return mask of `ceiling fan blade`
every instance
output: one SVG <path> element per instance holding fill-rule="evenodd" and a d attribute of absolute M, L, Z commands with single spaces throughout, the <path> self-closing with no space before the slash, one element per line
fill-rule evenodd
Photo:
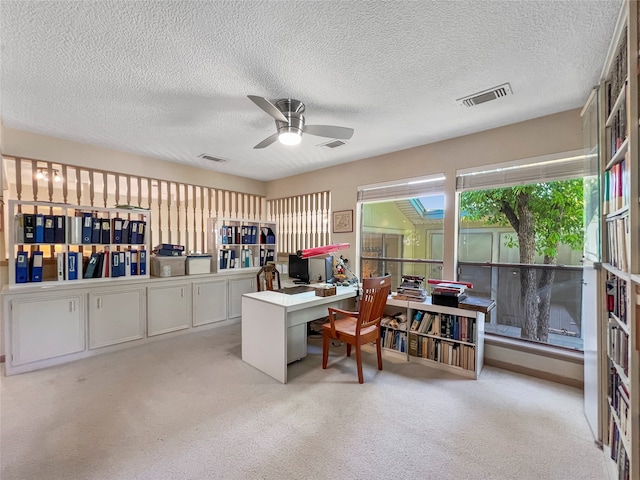
<path fill-rule="evenodd" d="M 325 125 L 305 125 L 303 132 L 313 135 L 338 139 L 350 139 L 355 131 L 351 128 L 344 127 Z"/>
<path fill-rule="evenodd" d="M 260 96 L 248 95 L 248 98 L 253 101 L 256 105 L 277 120 L 284 122 L 288 122 L 287 118 L 283 114 L 278 108 L 266 99 Z"/>
<path fill-rule="evenodd" d="M 256 149 L 259 149 L 264 148 L 270 145 L 275 142 L 278 138 L 279 133 L 276 133 L 268 137 L 252 148 Z"/>

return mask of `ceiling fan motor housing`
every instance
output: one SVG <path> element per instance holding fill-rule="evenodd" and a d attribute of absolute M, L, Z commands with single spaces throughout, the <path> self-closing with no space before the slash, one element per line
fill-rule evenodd
<path fill-rule="evenodd" d="M 288 122 L 283 122 L 276 119 L 276 124 L 278 133 L 290 132 L 301 136 L 304 129 L 305 118 L 302 114 L 305 110 L 305 105 L 300 101 L 293 99 L 282 99 L 277 101 L 275 105 L 283 114 L 288 120 Z"/>

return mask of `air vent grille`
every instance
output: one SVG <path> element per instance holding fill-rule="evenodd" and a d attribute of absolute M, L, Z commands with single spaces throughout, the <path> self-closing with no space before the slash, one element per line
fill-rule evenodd
<path fill-rule="evenodd" d="M 470 107 L 491 101 L 512 94 L 512 91 L 509 83 L 508 83 L 483 91 L 479 92 L 469 96 L 458 99 L 456 101 L 465 106 Z"/>
<path fill-rule="evenodd" d="M 202 154 L 197 156 L 200 158 L 211 161 L 220 163 L 228 161 L 225 159 L 206 154 Z"/>
<path fill-rule="evenodd" d="M 339 140 L 335 140 L 324 144 L 322 145 L 329 148 L 336 148 L 346 144 L 346 142 Z"/>

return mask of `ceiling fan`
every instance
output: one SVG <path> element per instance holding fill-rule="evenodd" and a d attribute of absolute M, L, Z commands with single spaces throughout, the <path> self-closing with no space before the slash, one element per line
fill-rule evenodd
<path fill-rule="evenodd" d="M 303 114 L 305 110 L 305 106 L 301 101 L 293 99 L 281 99 L 275 102 L 275 105 L 261 96 L 247 95 L 250 100 L 275 119 L 276 123 L 277 132 L 257 144 L 253 149 L 259 149 L 267 147 L 277 140 L 286 145 L 296 145 L 300 143 L 303 132 L 313 135 L 324 137 L 339 139 L 350 139 L 355 131 L 351 128 L 327 125 L 305 125 L 305 118 Z"/>

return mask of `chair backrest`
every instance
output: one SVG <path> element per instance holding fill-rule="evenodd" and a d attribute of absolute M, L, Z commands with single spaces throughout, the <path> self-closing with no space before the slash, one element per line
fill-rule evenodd
<path fill-rule="evenodd" d="M 362 294 L 359 307 L 359 318 L 356 329 L 356 335 L 360 334 L 361 329 L 372 325 L 379 324 L 382 318 L 386 304 L 387 298 L 391 291 L 391 275 L 387 275 L 382 277 L 376 277 L 363 279 Z"/>
<path fill-rule="evenodd" d="M 257 279 L 257 290 L 261 292 L 263 280 L 260 275 L 264 274 L 264 282 L 265 290 L 273 290 L 274 288 L 273 281 L 275 276 L 277 283 L 277 288 L 280 289 L 281 287 L 279 272 L 273 264 L 269 264 L 262 267 L 258 272 L 256 277 Z"/>

